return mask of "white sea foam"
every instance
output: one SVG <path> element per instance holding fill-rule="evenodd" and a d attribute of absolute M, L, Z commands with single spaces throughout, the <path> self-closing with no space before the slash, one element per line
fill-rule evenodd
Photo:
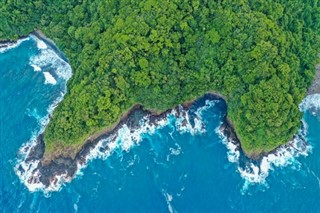
<path fill-rule="evenodd" d="M 227 149 L 227 155 L 229 162 L 236 163 L 239 161 L 240 155 L 240 149 L 239 145 L 234 142 L 235 141 L 230 141 L 230 138 L 227 138 L 220 129 L 220 127 L 223 123 L 221 123 L 219 127 L 216 128 L 215 131 L 219 136 L 221 139 L 223 144 L 226 145 Z"/>
<path fill-rule="evenodd" d="M 48 47 L 45 42 L 39 39 L 37 39 L 37 47 L 40 49 L 47 49 Z"/>
<path fill-rule="evenodd" d="M 38 71 L 43 70 L 48 70 L 48 69 L 53 72 L 58 76 L 58 78 L 64 80 L 62 81 L 67 81 L 72 75 L 71 69 L 70 65 L 57 54 L 56 51 L 44 45 L 46 45 L 44 42 L 35 36 L 31 35 L 30 38 L 36 42 L 37 46 L 40 50 L 39 54 L 36 55 L 30 58 L 29 65 L 35 68 L 36 67 Z M 54 82 L 51 77 L 49 80 L 46 78 L 46 82 L 48 83 L 50 82 Z M 44 77 L 48 77 L 49 75 L 48 75 L 43 74 L 46 76 Z"/>
<path fill-rule="evenodd" d="M 55 85 L 57 82 L 55 78 L 48 72 L 43 72 L 43 73 L 45 77 L 45 84 L 50 84 Z"/>
<path fill-rule="evenodd" d="M 190 115 L 189 117 L 189 112 L 182 109 L 182 107 L 179 108 L 179 112 L 174 111 L 173 109 L 172 113 L 175 117 L 175 126 L 178 132 L 179 131 L 181 133 L 189 133 L 193 135 L 200 134 L 204 133 L 206 130 L 205 131 L 205 126 L 201 119 L 200 112 L 203 109 L 199 108 L 194 114 L 195 114 L 195 118 L 193 120 L 194 125 L 191 124 Z"/>
<path fill-rule="evenodd" d="M 71 182 L 72 179 L 66 174 L 68 173 L 64 173 L 64 174 L 57 175 L 53 177 L 53 180 L 51 180 L 51 184 L 45 189 L 45 192 L 49 193 L 49 192 L 53 191 L 57 191 L 61 190 L 61 187 L 67 183 Z"/>
<path fill-rule="evenodd" d="M 19 46 L 24 42 L 30 39 L 28 36 L 27 38 L 21 39 L 20 39 L 17 41 L 13 43 L 8 43 L 8 46 L 4 47 L 0 47 L 0 53 L 4 53 Z"/>
<path fill-rule="evenodd" d="M 238 167 L 237 169 L 241 176 L 245 181 L 243 188 L 243 191 L 246 191 L 249 186 L 253 184 L 266 184 L 266 179 L 269 175 L 270 171 L 276 169 L 274 168 L 279 167 L 294 166 L 291 168 L 299 168 L 300 162 L 296 159 L 302 155 L 307 156 L 310 151 L 311 151 L 312 147 L 304 142 L 304 137 L 306 132 L 300 130 L 299 135 L 295 137 L 292 141 L 280 147 L 273 152 L 264 157 L 258 162 L 251 162 L 247 159 L 243 166 L 240 162 L 240 156 L 239 147 L 240 146 L 229 140 L 220 133 L 222 139 L 226 145 L 228 150 L 228 160 L 233 163 L 236 163 Z M 243 153 L 240 154 L 243 155 Z"/>
<path fill-rule="evenodd" d="M 133 147 L 141 142 L 144 134 L 153 135 L 158 129 L 162 128 L 168 124 L 168 119 L 164 119 L 159 121 L 154 124 L 151 124 L 148 115 L 140 120 L 140 124 L 139 128 L 129 128 L 125 123 L 120 127 L 117 132 L 115 132 L 107 138 L 100 140 L 95 147 L 91 150 L 89 155 L 87 157 L 86 161 L 92 160 L 98 158 L 105 159 L 109 157 L 116 149 L 127 152 Z"/>
<path fill-rule="evenodd" d="M 32 161 L 27 163 L 23 160 L 21 159 L 16 166 L 15 169 L 16 174 L 18 175 L 20 179 L 27 187 L 31 192 L 37 191 L 45 188 L 45 186 L 40 182 L 39 178 L 40 176 L 38 168 L 39 161 L 37 160 Z M 28 144 L 27 144 L 20 149 L 20 153 L 26 157 L 29 153 L 31 149 L 35 144 L 35 139 L 34 139 Z M 23 171 L 20 170 L 22 167 Z"/>
<path fill-rule="evenodd" d="M 180 108 L 169 113 L 166 118 L 160 119 L 155 123 L 151 123 L 148 116 L 141 118 L 139 128 L 131 128 L 125 124 L 120 127 L 117 132 L 115 132 L 108 137 L 99 141 L 86 157 L 84 163 L 78 163 L 78 170 L 76 175 L 80 175 L 82 168 L 86 167 L 87 163 L 95 158 L 106 159 L 116 150 L 123 152 L 128 152 L 133 147 L 137 145 L 142 141 L 144 134 L 154 134 L 159 129 L 169 125 L 181 133 L 188 132 L 192 134 L 199 134 L 205 132 L 204 124 L 202 120 L 202 113 L 214 105 L 216 101 L 208 101 L 205 106 L 199 108 L 194 114 L 196 115 L 193 119 L 194 126 L 191 123 L 189 113 L 180 107 Z M 307 144 L 307 147 L 302 139 L 306 132 L 300 131 L 299 136 L 288 144 L 281 147 L 274 152 L 264 157 L 258 162 L 252 162 L 240 163 L 242 154 L 239 145 L 227 139 L 218 128 L 216 130 L 219 134 L 227 148 L 227 155 L 230 162 L 237 164 L 237 170 L 241 176 L 245 181 L 243 189 L 246 190 L 246 188 L 253 184 L 261 184 L 265 183 L 270 171 L 277 167 L 299 164 L 296 158 L 302 155 L 308 155 L 311 149 Z M 26 176 L 21 178 L 26 184 L 30 191 L 43 189 L 43 185 L 36 181 L 30 183 L 30 180 L 37 180 L 38 174 L 36 168 L 39 162 L 35 161 L 22 166 L 29 171 L 18 176 Z M 50 187 L 44 190 L 51 191 L 60 190 L 61 186 L 67 182 L 72 180 L 64 174 L 55 178 Z M 170 156 L 166 156 L 168 160 L 172 155 L 179 155 L 181 151 L 179 147 L 176 149 L 170 149 Z M 49 111 L 53 110 L 57 103 L 54 103 Z M 167 201 L 170 205 L 170 196 L 164 196 L 168 199 Z M 42 125 L 46 126 L 48 119 Z M 20 172 L 16 170 L 17 174 Z M 27 146 L 32 147 L 32 145 Z"/>
<path fill-rule="evenodd" d="M 314 110 L 320 110 L 320 94 L 312 94 L 314 95 L 310 95 L 305 98 L 299 106 L 299 107 L 301 111 Z"/>
<path fill-rule="evenodd" d="M 42 70 L 41 67 L 37 66 L 38 65 L 31 64 L 32 68 L 33 66 L 34 71 L 38 72 Z"/>
<path fill-rule="evenodd" d="M 259 166 L 251 164 L 250 166 L 245 168 L 246 169 L 239 168 L 239 171 L 242 177 L 252 183 L 264 183 L 266 179 L 266 178 L 269 174 L 269 171 L 273 169 L 275 167 L 282 167 L 291 165 L 295 164 L 299 164 L 299 163 L 296 159 L 298 156 L 303 155 L 307 155 L 309 148 L 305 149 L 306 148 L 300 149 L 296 147 L 299 143 L 299 139 L 295 139 L 288 144 L 277 149 L 275 153 L 270 154 L 262 158 L 262 159 Z M 249 172 L 251 168 L 253 172 Z"/>

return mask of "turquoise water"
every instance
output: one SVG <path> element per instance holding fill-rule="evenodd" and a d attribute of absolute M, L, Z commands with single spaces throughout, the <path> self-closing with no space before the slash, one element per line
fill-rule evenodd
<path fill-rule="evenodd" d="M 63 183 L 49 191 L 43 192 L 39 186 L 25 185 L 24 176 L 15 170 L 24 158 L 23 144 L 28 147 L 47 122 L 47 114 L 52 112 L 53 107 L 61 98 L 65 90 L 65 83 L 71 74 L 70 68 L 63 60 L 41 41 L 30 37 L 19 45 L 9 50 L 0 49 L 0 137 L 1 141 L 0 158 L 0 212 L 7 212 L 320 212 L 319 202 L 320 198 L 320 96 L 314 96 L 305 101 L 301 107 L 304 112 L 305 131 L 300 132 L 301 137 L 306 139 L 309 145 L 304 147 L 301 139 L 294 141 L 292 145 L 278 150 L 278 154 L 266 157 L 260 162 L 249 162 L 233 143 L 227 141 L 219 132 L 219 127 L 226 112 L 226 105 L 222 100 L 201 99 L 188 112 L 187 126 L 183 126 L 182 122 L 186 117 L 176 117 L 174 111 L 155 128 L 149 125 L 147 120 L 141 122 L 141 129 L 132 132 L 125 126 L 119 130 L 118 136 L 114 142 L 102 141 L 96 149 L 92 151 L 88 164 L 78 172 L 77 177 L 69 183 Z M 111 151 L 102 152 L 102 146 L 108 146 Z"/>

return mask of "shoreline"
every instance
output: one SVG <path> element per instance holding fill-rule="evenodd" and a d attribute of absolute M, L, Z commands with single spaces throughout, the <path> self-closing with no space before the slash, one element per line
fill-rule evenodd
<path fill-rule="evenodd" d="M 187 114 L 190 109 L 191 114 L 196 111 L 193 110 L 203 108 L 201 101 L 212 100 L 218 100 L 226 102 L 221 97 L 208 93 L 191 102 L 186 105 L 180 105 L 172 109 L 156 115 L 150 111 L 143 109 L 142 105 L 137 105 L 130 110 L 113 129 L 106 131 L 93 139 L 88 140 L 87 142 L 77 154 L 75 158 L 65 157 L 60 157 L 56 158 L 48 164 L 42 164 L 41 160 L 45 150 L 45 146 L 42 133 L 37 137 L 36 144 L 31 145 L 27 155 L 27 159 L 23 160 L 25 167 L 20 164 L 16 168 L 20 177 L 28 187 L 30 191 L 36 191 L 40 190 L 46 193 L 50 191 L 57 191 L 61 189 L 61 186 L 72 181 L 78 175 L 80 170 L 88 165 L 91 160 L 102 156 L 110 156 L 117 142 L 120 133 L 124 126 L 128 127 L 126 134 L 138 134 L 152 131 L 152 126 L 156 128 L 167 124 L 169 116 L 175 116 L 179 121 L 180 127 L 185 128 L 189 128 L 191 124 Z M 302 127 L 292 140 L 285 144 L 268 153 L 261 154 L 258 159 L 248 158 L 241 149 L 241 145 L 232 127 L 232 123 L 228 122 L 227 113 L 227 109 L 223 115 L 221 125 L 216 129 L 226 142 L 221 142 L 226 145 L 229 162 L 237 164 L 241 177 L 245 178 L 254 183 L 262 181 L 268 174 L 271 164 L 284 157 L 289 158 L 301 155 L 306 155 L 309 149 L 306 141 L 304 137 L 306 133 L 306 127 L 302 120 Z M 257 175 L 254 180 L 249 178 L 253 175 Z M 129 150 L 121 146 L 124 151 Z M 141 125 L 142 120 L 147 121 Z M 194 123 L 190 128 L 195 128 Z M 267 169 L 264 167 L 267 162 Z M 203 126 L 200 126 L 201 130 L 203 130 Z M 144 132 L 140 129 L 148 130 Z M 232 156 L 230 161 L 230 151 Z M 285 165 L 284 160 L 281 165 Z M 27 168 L 27 172 L 22 170 Z"/>
<path fill-rule="evenodd" d="M 80 148 L 75 152 L 69 151 L 65 152 L 67 155 L 62 155 L 59 153 L 54 153 L 48 156 L 44 155 L 44 158 L 41 160 L 44 165 L 49 163 L 55 159 L 61 157 L 69 158 L 74 159 L 81 150 L 86 146 L 91 143 L 115 132 L 123 125 L 130 116 L 133 113 L 137 110 L 144 111 L 145 114 L 151 117 L 151 119 L 158 117 L 164 118 L 168 114 L 173 110 L 177 110 L 181 106 L 186 110 L 190 108 L 194 103 L 206 96 L 212 96 L 211 99 L 222 99 L 227 104 L 226 97 L 216 92 L 210 91 L 192 100 L 185 101 L 185 102 L 174 107 L 161 112 L 151 109 L 144 109 L 144 106 L 142 104 L 138 103 L 134 105 L 125 112 L 119 119 L 119 120 L 109 127 L 103 129 L 90 136 L 79 146 L 75 146 L 75 149 Z M 228 120 L 228 124 L 232 124 L 232 127 L 231 127 L 233 134 L 239 143 L 240 145 L 240 141 L 237 136 L 232 123 L 230 119 L 226 119 L 226 123 Z M 65 150 L 69 147 L 61 147 Z M 71 146 L 70 150 L 74 149 Z"/>
<path fill-rule="evenodd" d="M 0 43 L 0 48 L 6 48 L 15 44 L 16 42 L 8 40 L 1 40 Z M 21 39 L 23 39 L 22 37 Z"/>
<path fill-rule="evenodd" d="M 113 128 L 109 128 L 93 137 L 88 138 L 80 150 L 75 156 L 75 158 L 59 156 L 60 157 L 55 157 L 49 162 L 43 162 L 43 158 L 45 150 L 45 144 L 43 140 L 43 133 L 38 136 L 36 140 L 36 144 L 31 148 L 25 160 L 26 163 L 31 163 L 34 161 L 40 161 L 35 169 L 39 172 L 39 177 L 35 179 L 33 178 L 29 179 L 27 183 L 31 184 L 39 182 L 46 188 L 50 187 L 51 183 L 56 184 L 58 181 L 57 177 L 65 177 L 63 178 L 70 181 L 75 177 L 78 170 L 83 166 L 87 164 L 87 157 L 90 156 L 90 152 L 97 146 L 100 141 L 110 137 L 114 139 L 118 134 L 118 130 L 127 125 L 131 131 L 138 129 L 140 125 L 139 121 L 148 115 L 149 123 L 156 126 L 159 121 L 166 119 L 169 114 L 174 110 L 177 112 L 177 116 L 185 113 L 201 99 L 208 100 L 222 100 L 226 103 L 224 99 L 219 94 L 207 93 L 206 94 L 198 98 L 191 102 L 189 101 L 172 109 L 166 110 L 165 112 L 157 114 L 149 110 L 145 110 L 142 105 L 135 105 L 127 112 Z M 232 139 L 233 142 L 240 144 L 232 127 L 226 122 L 227 112 L 223 119 L 223 123 L 224 129 L 220 129 L 225 134 Z M 22 173 L 26 172 L 20 165 L 17 169 Z M 182 125 L 186 125 L 183 121 Z M 107 149 L 102 151 L 108 151 Z M 35 174 L 35 171 L 31 172 Z"/>
<path fill-rule="evenodd" d="M 54 50 L 56 54 L 60 57 L 65 61 L 68 62 L 68 60 L 65 55 L 64 55 L 62 51 L 60 51 L 54 41 L 47 37 L 45 35 L 42 31 L 38 30 L 36 30 L 33 32 L 29 34 L 32 35 L 36 37 L 44 42 L 49 46 L 50 46 L 50 48 Z"/>
<path fill-rule="evenodd" d="M 25 36 L 21 36 L 18 40 L 0 40 L 0 50 L 3 49 L 4 49 L 5 52 L 7 50 L 5 49 L 10 49 L 15 47 L 16 45 L 20 45 L 20 42 L 19 41 L 26 39 L 28 39 L 29 35 Z"/>

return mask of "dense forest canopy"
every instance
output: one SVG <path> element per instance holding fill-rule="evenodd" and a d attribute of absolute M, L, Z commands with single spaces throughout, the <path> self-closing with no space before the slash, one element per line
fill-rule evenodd
<path fill-rule="evenodd" d="M 68 91 L 64 99 L 56 109 L 48 126 L 45 131 L 45 141 L 48 151 L 52 150 L 56 145 L 69 146 L 81 144 L 91 135 L 111 126 L 134 104 L 141 103 L 148 109 L 162 111 L 199 96 L 209 91 L 217 92 L 227 97 L 228 107 L 228 117 L 232 120 L 245 152 L 250 155 L 269 151 L 290 140 L 297 131 L 300 125 L 301 114 L 298 107 L 315 74 L 315 66 L 320 48 L 320 0 L 218 0 L 67 0 L 33 0 L 0 0 L 0 39 L 16 39 L 33 31 L 39 29 L 56 42 L 58 46 L 66 55 L 74 71 L 74 75 L 68 83 Z"/>

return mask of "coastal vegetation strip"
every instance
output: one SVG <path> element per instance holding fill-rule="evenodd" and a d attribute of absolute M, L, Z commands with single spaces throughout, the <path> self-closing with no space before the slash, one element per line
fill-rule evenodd
<path fill-rule="evenodd" d="M 314 77 L 320 44 L 319 34 L 320 24 L 320 4 L 318 0 L 295 0 L 291 1 L 279 0 L 272 1 L 260 0 L 228 1 L 216 2 L 203 0 L 185 1 L 144 0 L 140 1 L 92 1 L 41 1 L 37 0 L 30 2 L 21 0 L 7 2 L 0 7 L 0 39 L 9 39 L 14 40 L 35 30 L 39 29 L 57 44 L 67 57 L 74 71 L 74 75 L 68 82 L 68 92 L 53 114 L 51 120 L 44 133 L 46 155 L 54 153 L 57 147 L 81 147 L 88 138 L 114 125 L 129 108 L 138 103 L 143 105 L 145 109 L 161 112 L 198 97 L 209 91 L 216 91 L 226 97 L 228 104 L 228 118 L 232 121 L 243 149 L 248 156 L 256 156 L 262 153 L 267 153 L 290 140 L 300 127 L 301 112 L 298 107 Z"/>

